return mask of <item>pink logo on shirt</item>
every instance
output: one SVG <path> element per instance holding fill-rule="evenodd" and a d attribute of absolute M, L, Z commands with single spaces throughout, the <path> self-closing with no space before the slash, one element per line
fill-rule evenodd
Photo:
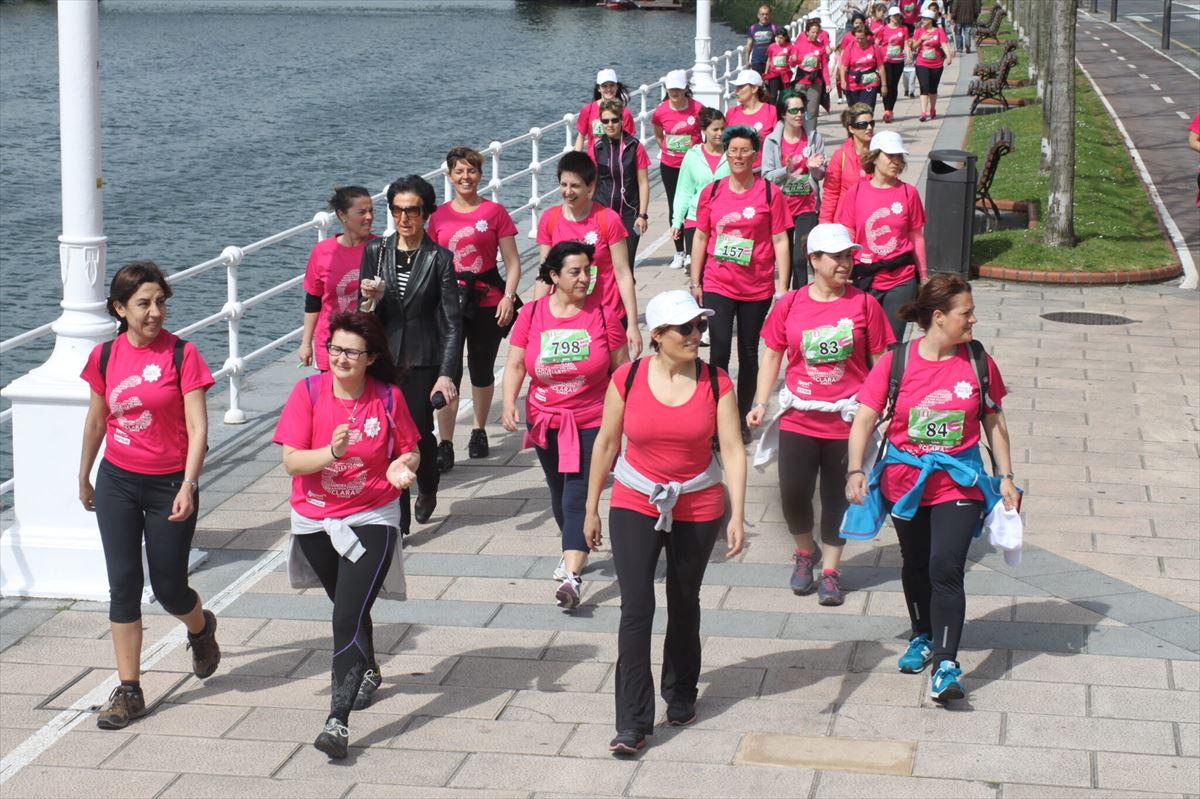
<path fill-rule="evenodd" d="M 575 363 L 543 364 L 539 359 L 535 366 L 535 374 L 542 382 L 546 383 L 548 388 L 561 396 L 567 396 L 576 393 L 584 387 L 586 380 L 584 375 L 575 374 L 578 370 Z M 539 401 L 546 401 L 546 395 L 539 396 Z M 565 380 L 560 378 L 569 375 L 573 376 Z"/>
<path fill-rule="evenodd" d="M 845 362 L 843 361 L 830 364 L 810 364 L 804 360 L 805 372 L 816 382 L 823 385 L 831 385 L 838 382 L 844 377 L 846 369 Z"/>
<path fill-rule="evenodd" d="M 483 263 L 483 255 L 477 255 L 477 250 L 474 244 L 468 243 L 459 249 L 460 242 L 477 231 L 478 225 L 462 227 L 450 239 L 447 246 L 454 254 L 454 263 L 456 271 L 478 273 L 482 271 Z M 472 255 L 477 256 L 468 264 L 467 260 Z M 486 222 L 480 220 L 484 225 L 486 231 Z"/>
<path fill-rule="evenodd" d="M 864 227 L 869 247 L 874 254 L 888 256 L 897 249 L 899 243 L 890 226 L 886 224 L 876 226 L 879 221 L 893 214 L 900 214 L 903 209 L 898 207 L 900 203 L 894 203 L 889 207 L 883 207 L 878 209 L 867 218 Z M 885 241 L 880 241 L 887 235 L 892 236 Z"/>
<path fill-rule="evenodd" d="M 321 473 L 321 486 L 332 495 L 342 499 L 349 499 L 361 493 L 366 484 L 366 471 L 361 471 L 364 464 L 360 457 L 356 456 L 336 461 L 323 469 Z M 355 469 L 360 470 L 356 476 L 346 481 L 337 480 L 340 475 Z"/>
<path fill-rule="evenodd" d="M 121 427 L 130 432 L 139 432 L 149 428 L 153 420 L 153 416 L 149 410 L 143 410 L 137 418 L 131 419 L 125 413 L 144 406 L 140 397 L 133 396 L 118 402 L 118 397 L 127 390 L 134 388 L 142 384 L 143 380 L 141 376 L 131 375 L 117 385 L 109 394 L 109 407 L 117 422 Z"/>
<path fill-rule="evenodd" d="M 338 308 L 339 311 L 344 312 L 351 309 L 358 296 L 359 272 L 352 270 L 346 273 L 337 284 L 336 289 Z"/>

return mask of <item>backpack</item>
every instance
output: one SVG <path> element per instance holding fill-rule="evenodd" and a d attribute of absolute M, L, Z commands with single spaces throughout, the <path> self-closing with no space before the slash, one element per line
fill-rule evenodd
<path fill-rule="evenodd" d="M 375 388 L 375 395 L 384 404 L 386 421 L 385 426 L 388 444 L 388 459 L 392 458 L 395 443 L 392 431 L 394 420 L 392 415 L 393 403 L 393 396 L 390 385 L 372 378 L 372 383 Z M 315 408 L 319 395 L 319 390 L 321 375 L 309 375 L 304 380 L 310 405 Z"/>
<path fill-rule="evenodd" d="M 178 337 L 173 347 L 173 364 L 176 371 L 176 384 L 182 394 L 181 379 L 182 367 L 184 359 L 184 348 L 188 341 Z M 115 339 L 102 343 L 99 359 L 99 371 L 107 387 L 107 369 Z"/>
<path fill-rule="evenodd" d="M 719 389 L 718 370 L 714 365 L 697 359 L 696 364 L 696 380 L 700 381 L 702 366 L 707 366 L 710 386 L 715 408 L 719 402 Z M 636 374 L 643 359 L 638 359 L 633 361 L 625 379 L 625 401 L 628 402 Z M 718 433 L 715 429 L 712 439 L 715 446 L 719 443 Z"/>
<path fill-rule="evenodd" d="M 766 199 L 766 203 L 769 210 L 771 208 L 772 196 L 772 183 L 768 180 L 763 181 L 765 187 Z M 720 181 L 722 180 L 718 179 L 711 183 L 710 197 L 709 198 L 710 202 L 715 198 Z"/>

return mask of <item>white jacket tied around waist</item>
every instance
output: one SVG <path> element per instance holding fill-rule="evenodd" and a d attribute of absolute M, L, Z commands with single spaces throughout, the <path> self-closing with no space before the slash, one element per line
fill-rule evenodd
<path fill-rule="evenodd" d="M 357 526 L 379 525 L 398 529 L 400 524 L 399 503 L 393 500 L 378 508 L 353 514 L 345 518 L 310 519 L 291 509 L 291 536 L 288 553 L 288 574 L 291 587 L 299 589 L 324 587 L 300 546 L 299 536 L 326 532 L 335 550 L 352 562 L 357 562 L 367 551 L 353 529 Z M 407 597 L 401 540 L 398 535 L 391 562 L 379 596 L 388 599 L 403 600 Z"/>
<path fill-rule="evenodd" d="M 649 502 L 657 508 L 660 515 L 653 528 L 657 531 L 671 532 L 673 521 L 672 511 L 680 495 L 701 490 L 722 483 L 723 473 L 715 454 L 705 471 L 683 482 L 658 483 L 643 475 L 627 462 L 623 455 L 618 458 L 614 472 L 614 478 L 631 489 L 647 496 Z"/>
<path fill-rule="evenodd" d="M 844 421 L 851 423 L 860 406 L 855 395 L 832 402 L 801 399 L 784 385 L 779 392 L 777 398 L 780 409 L 764 426 L 752 464 L 761 470 L 776 456 L 779 444 L 780 423 L 783 416 L 788 410 L 807 410 L 839 414 Z"/>

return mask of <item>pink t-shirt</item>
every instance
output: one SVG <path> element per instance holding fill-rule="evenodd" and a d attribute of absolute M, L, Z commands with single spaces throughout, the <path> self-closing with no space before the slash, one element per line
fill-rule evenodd
<path fill-rule="evenodd" d="M 500 239 L 517 235 L 517 229 L 506 209 L 498 203 L 484 199 L 477 208 L 467 213 L 457 212 L 449 201 L 438 207 L 428 220 L 428 234 L 439 244 L 452 252 L 456 273 L 481 273 L 497 270 Z M 483 294 L 480 307 L 496 307 L 503 296 L 503 291 L 499 288 L 478 282 L 475 289 Z"/>
<path fill-rule="evenodd" d="M 655 110 L 652 115 L 652 123 L 663 130 L 665 141 L 660 153 L 660 161 L 662 165 L 674 168 L 679 168 L 686 153 L 692 146 L 701 142 L 701 133 L 699 121 L 699 115 L 704 105 L 689 97 L 686 106 L 683 110 L 676 110 L 671 107 L 669 100 L 664 100 Z"/>
<path fill-rule="evenodd" d="M 918 0 L 900 0 L 899 6 L 901 13 L 901 19 L 907 25 L 915 25 L 920 18 L 921 4 Z"/>
<path fill-rule="evenodd" d="M 807 164 L 808 158 L 804 151 L 809 143 L 807 137 L 790 144 L 784 135 L 781 139 L 781 163 L 789 168 L 789 176 L 787 181 L 778 187 L 787 200 L 789 214 L 794 218 L 802 213 L 815 212 L 815 185 L 810 176 Z"/>
<path fill-rule="evenodd" d="M 336 398 L 332 392 L 332 376 L 327 373 L 309 378 L 319 383 L 314 407 L 305 378 L 297 382 L 288 398 L 276 427 L 273 442 L 300 450 L 328 448 L 335 428 L 343 424 L 350 424 L 350 444 L 344 455 L 317 473 L 294 476 L 292 482 L 291 505 L 300 515 L 310 519 L 341 518 L 379 507 L 399 499 L 401 493 L 386 480 L 386 471 L 392 459 L 415 448 L 420 438 L 399 388 L 393 385 L 384 387 L 391 395 L 391 425 L 387 420 L 387 407 L 375 379 L 368 375 L 363 393 L 353 402 Z M 393 438 L 389 453 L 388 435 Z M 352 414 L 356 421 L 348 422 Z"/>
<path fill-rule="evenodd" d="M 331 236 L 315 245 L 308 260 L 303 285 L 305 292 L 321 298 L 321 307 L 314 333 L 313 346 L 315 360 L 318 368 L 323 371 L 329 370 L 329 358 L 324 346 L 329 337 L 329 324 L 334 313 L 355 310 L 358 302 L 360 266 L 366 242 L 353 247 L 344 246 L 338 243 L 338 236 Z"/>
<path fill-rule="evenodd" d="M 790 83 L 792 69 L 794 65 L 794 60 L 793 44 L 780 45 L 773 42 L 767 49 L 767 68 L 763 78 L 767 79 L 778 77 L 786 84 Z"/>
<path fill-rule="evenodd" d="M 884 51 L 885 60 L 890 63 L 905 63 L 905 47 L 908 36 L 906 27 L 900 26 L 892 27 L 886 24 L 877 35 L 876 42 Z"/>
<path fill-rule="evenodd" d="M 582 107 L 577 118 L 577 132 L 584 137 L 584 152 L 594 159 L 593 150 L 595 141 L 604 134 L 603 127 L 600 122 L 599 101 L 593 101 Z M 623 129 L 631 135 L 636 135 L 633 117 L 628 107 L 623 109 Z"/>
<path fill-rule="evenodd" d="M 886 435 L 891 445 L 918 456 L 935 451 L 957 454 L 975 448 L 980 441 L 979 394 L 980 388 L 965 345 L 959 345 L 956 354 L 946 361 L 929 361 L 920 355 L 917 345 L 919 338 L 908 343 L 910 349 L 904 377 L 896 402 L 896 409 Z M 874 366 L 858 391 L 858 402 L 882 414 L 886 402 L 892 354 L 889 350 Z M 978 488 L 962 488 L 943 471 L 937 470 L 930 475 L 925 485 L 921 505 L 932 505 L 954 500 L 983 499 Z M 918 469 L 901 463 L 887 466 L 880 482 L 883 493 L 889 501 L 895 501 L 915 485 Z M 1007 393 L 1003 380 L 992 358 L 987 356 L 989 395 L 998 409 Z M 946 443 L 934 443 L 925 436 L 930 432 Z M 910 425 L 913 429 L 915 440 L 910 440 Z M 962 438 L 956 443 L 950 443 L 955 436 Z"/>
<path fill-rule="evenodd" d="M 514 324 L 510 340 L 511 345 L 525 349 L 525 365 L 531 381 L 526 398 L 526 420 L 534 425 L 544 413 L 562 410 L 571 410 L 580 429 L 598 427 L 601 421 L 612 353 L 626 346 L 626 335 L 618 317 L 605 309 L 594 293 L 587 298 L 583 309 L 573 316 L 565 318 L 556 317 L 550 312 L 548 296 L 523 306 Z M 559 428 L 558 414 L 554 413 L 549 423 L 550 428 Z"/>
<path fill-rule="evenodd" d="M 948 41 L 944 30 L 938 26 L 928 29 L 919 29 L 914 32 L 913 39 L 916 54 L 915 65 L 930 68 L 939 68 L 944 65 L 945 55 L 942 45 Z"/>
<path fill-rule="evenodd" d="M 881 83 L 881 76 L 884 60 L 884 53 L 882 48 L 869 42 L 864 49 L 855 39 L 844 51 L 843 60 L 847 68 L 847 90 L 854 91 L 879 87 Z"/>
<path fill-rule="evenodd" d="M 588 293 L 599 293 L 606 307 L 619 318 L 624 318 L 625 310 L 613 272 L 613 266 L 610 248 L 626 238 L 628 234 L 619 215 L 598 203 L 593 202 L 587 219 L 577 223 L 563 217 L 562 206 L 554 206 L 541 215 L 538 226 L 537 244 L 552 246 L 562 241 L 581 241 L 594 247 L 592 286 Z"/>
<path fill-rule="evenodd" d="M 843 296 L 831 302 L 812 300 L 809 285 L 785 294 L 772 308 L 764 325 L 761 336 L 766 346 L 775 351 L 788 353 L 785 380 L 788 389 L 800 399 L 834 402 L 854 395 L 869 371 L 868 358 L 870 354 L 883 352 L 895 339 L 886 315 L 878 301 L 871 295 L 847 285 Z M 780 429 L 822 439 L 848 439 L 851 425 L 838 414 L 819 411 L 793 409 L 786 412 L 780 422 Z"/>
<path fill-rule="evenodd" d="M 752 114 L 748 114 L 740 105 L 736 105 L 726 112 L 726 130 L 736 125 L 744 125 L 758 132 L 760 140 L 760 147 L 753 164 L 756 170 L 761 167 L 762 157 L 761 141 L 773 131 L 778 120 L 776 108 L 768 103 L 764 103 Z"/>
<path fill-rule="evenodd" d="M 174 363 L 174 346 L 178 336 L 163 329 L 148 346 L 137 347 L 130 343 L 126 334 L 118 334 L 112 343 L 106 375 L 101 375 L 99 364 L 102 345 L 95 346 L 88 357 L 80 376 L 107 404 L 105 459 L 119 468 L 142 474 L 171 474 L 185 470 L 188 444 L 183 395 L 195 390 L 206 390 L 215 383 L 210 371 L 196 347 L 190 341 L 183 346 L 182 375 L 177 375 Z"/>
<path fill-rule="evenodd" d="M 654 482 L 685 481 L 705 471 L 713 458 L 712 440 L 717 424 L 716 406 L 706 365 L 702 365 L 701 374 L 692 397 L 681 406 L 671 407 L 663 404 L 655 397 L 648 383 L 650 365 L 647 357 L 635 375 L 630 397 L 626 396 L 625 385 L 630 364 L 624 364 L 613 373 L 612 381 L 626 403 L 623 421 L 623 431 L 626 441 L 624 457 L 633 468 Z M 678 521 L 709 521 L 722 517 L 725 507 L 723 485 L 716 485 L 699 491 L 681 494 L 673 510 L 673 518 Z M 611 507 L 635 511 L 655 518 L 660 514 L 644 495 L 615 480 L 611 494 Z M 725 371 L 718 369 L 718 390 L 722 398 L 734 388 Z"/>
<path fill-rule="evenodd" d="M 920 197 L 911 185 L 901 182 L 894 186 L 883 188 L 874 187 L 870 180 L 863 180 L 851 187 L 843 197 L 839 205 L 837 222 L 847 227 L 856 243 L 863 245 L 864 249 L 855 252 L 855 262 L 868 263 L 893 259 L 914 250 L 913 233 L 921 231 L 927 219 Z M 880 291 L 889 289 L 911 279 L 916 273 L 916 265 L 909 265 L 896 269 L 876 272 L 872 288 Z"/>
<path fill-rule="evenodd" d="M 886 27 L 886 23 L 883 20 L 873 19 L 868 22 L 868 28 L 873 38 L 876 38 L 876 43 L 879 43 L 877 38 L 882 30 Z"/>
<path fill-rule="evenodd" d="M 816 82 L 816 72 L 823 72 L 826 66 L 827 56 L 826 48 L 819 40 L 815 43 L 809 41 L 807 36 L 801 36 L 794 45 L 795 63 L 799 70 L 797 82 L 804 85 L 810 85 Z"/>
<path fill-rule="evenodd" d="M 774 292 L 775 256 L 772 235 L 792 229 L 793 221 L 777 187 L 771 188 L 771 199 L 768 206 L 766 183 L 757 177 L 748 192 L 735 193 L 726 177 L 701 189 L 697 212 L 697 228 L 708 233 L 707 256 L 703 272 L 703 290 L 717 293 L 729 298 L 744 301 L 758 301 L 771 298 Z"/>

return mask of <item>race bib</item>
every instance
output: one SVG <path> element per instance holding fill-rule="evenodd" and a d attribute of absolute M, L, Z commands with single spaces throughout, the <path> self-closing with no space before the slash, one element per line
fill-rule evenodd
<path fill-rule="evenodd" d="M 934 48 L 924 48 L 921 52 L 921 57 L 925 60 L 929 61 L 936 60 L 938 51 Z"/>
<path fill-rule="evenodd" d="M 911 3 L 907 3 L 901 6 L 902 10 L 905 14 L 911 14 L 915 9 L 915 4 Z"/>
<path fill-rule="evenodd" d="M 909 414 L 909 420 L 907 434 L 910 442 L 920 444 L 929 444 L 947 447 L 957 446 L 962 442 L 965 412 L 961 410 L 942 410 L 922 408 L 911 408 Z"/>
<path fill-rule="evenodd" d="M 674 153 L 685 153 L 691 148 L 692 142 L 691 136 L 687 134 L 668 134 L 666 137 L 667 151 Z"/>
<path fill-rule="evenodd" d="M 837 363 L 846 360 L 853 355 L 854 346 L 852 325 L 827 326 L 803 331 L 803 355 L 806 362 L 812 364 Z"/>
<path fill-rule="evenodd" d="M 896 58 L 900 57 L 902 53 L 902 49 L 901 45 L 893 44 L 888 44 L 886 54 L 888 58 Z"/>
<path fill-rule="evenodd" d="M 542 331 L 541 338 L 540 360 L 545 364 L 581 362 L 587 359 L 590 351 L 590 333 L 584 329 L 557 329 Z"/>
<path fill-rule="evenodd" d="M 806 173 L 802 174 L 789 176 L 788 180 L 782 185 L 782 192 L 788 196 L 805 196 L 812 193 L 812 187 L 809 174 Z"/>
<path fill-rule="evenodd" d="M 807 71 L 812 71 L 816 69 L 818 65 L 818 57 L 815 55 L 806 55 L 801 62 L 801 67 Z"/>
<path fill-rule="evenodd" d="M 878 81 L 879 78 L 877 72 L 872 71 L 862 73 L 860 80 L 860 84 L 864 86 L 868 86 Z"/>
<path fill-rule="evenodd" d="M 778 68 L 782 68 L 786 65 L 787 57 L 783 56 L 777 55 L 772 60 L 773 65 Z"/>
<path fill-rule="evenodd" d="M 591 295 L 597 286 L 598 278 L 598 267 L 594 264 L 590 266 L 590 280 L 587 292 L 588 295 Z"/>
<path fill-rule="evenodd" d="M 600 121 L 597 119 L 592 121 L 592 136 L 595 138 L 600 138 L 603 134 L 603 127 Z"/>
<path fill-rule="evenodd" d="M 718 260 L 733 262 L 740 266 L 749 266 L 753 247 L 753 240 L 730 234 L 721 233 L 717 236 L 713 256 Z"/>

